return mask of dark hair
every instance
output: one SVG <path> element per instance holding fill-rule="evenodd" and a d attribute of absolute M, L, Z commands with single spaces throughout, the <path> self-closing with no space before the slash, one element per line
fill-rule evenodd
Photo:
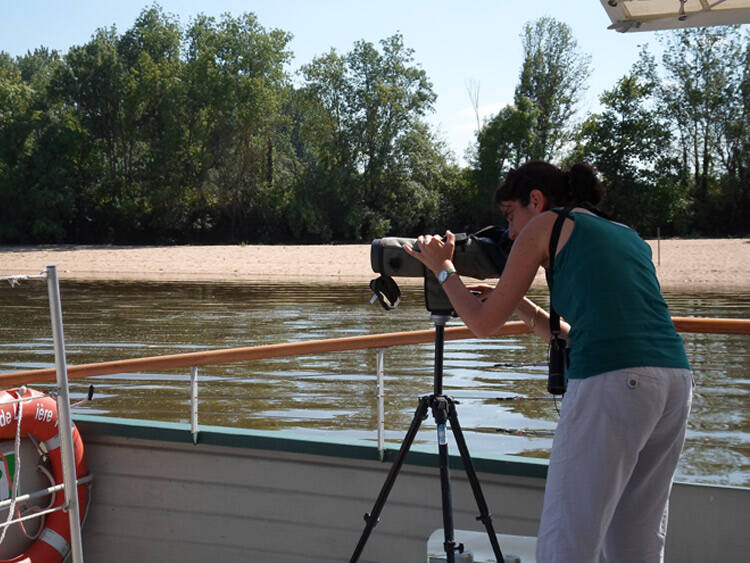
<path fill-rule="evenodd" d="M 595 170 L 589 165 L 585 163 L 577 163 L 564 171 L 554 165 L 544 161 L 529 161 L 517 169 L 511 169 L 507 174 L 503 182 L 495 192 L 494 201 L 496 205 L 506 201 L 518 201 L 525 206 L 529 204 L 531 190 L 538 189 L 549 198 L 551 207 L 560 207 L 572 204 L 587 202 L 592 205 L 596 205 L 601 202 L 605 191 L 604 187 L 597 178 Z"/>

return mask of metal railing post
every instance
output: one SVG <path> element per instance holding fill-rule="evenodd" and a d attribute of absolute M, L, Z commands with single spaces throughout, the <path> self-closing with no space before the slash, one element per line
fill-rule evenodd
<path fill-rule="evenodd" d="M 52 265 L 46 268 L 47 280 L 54 348 L 57 388 L 58 429 L 60 437 L 64 488 L 71 533 L 71 546 L 73 563 L 83 563 L 83 556 L 80 517 L 76 479 L 76 471 L 75 456 L 73 444 L 73 425 L 71 415 L 62 318 L 60 294 L 56 266 Z"/>
<path fill-rule="evenodd" d="M 384 356 L 384 349 L 381 348 L 377 350 L 376 368 L 377 378 L 376 391 L 378 419 L 377 420 L 377 439 L 379 459 L 383 461 L 385 452 L 384 443 L 384 428 L 385 424 L 384 417 L 384 376 L 383 372 Z"/>
<path fill-rule="evenodd" d="M 197 366 L 191 366 L 191 430 L 194 444 L 197 444 L 199 428 L 198 423 L 198 370 Z"/>

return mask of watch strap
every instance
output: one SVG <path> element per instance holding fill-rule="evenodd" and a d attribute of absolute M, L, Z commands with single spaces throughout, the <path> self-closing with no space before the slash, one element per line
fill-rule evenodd
<path fill-rule="evenodd" d="M 447 280 L 449 276 L 457 272 L 454 268 L 448 268 L 443 270 L 438 274 L 437 278 L 439 282 L 441 285 Z"/>

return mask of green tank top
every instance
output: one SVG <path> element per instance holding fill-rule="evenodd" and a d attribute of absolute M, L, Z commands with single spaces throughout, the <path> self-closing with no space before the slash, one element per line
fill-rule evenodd
<path fill-rule="evenodd" d="M 551 301 L 554 308 L 572 327 L 569 334 L 570 364 L 567 374 L 569 378 L 579 379 L 618 369 L 649 366 L 657 367 L 690 368 L 681 337 L 676 332 L 657 280 L 650 247 L 630 228 L 587 213 L 573 212 L 571 216 L 575 223 L 571 236 L 554 259 L 554 284 L 551 290 Z"/>

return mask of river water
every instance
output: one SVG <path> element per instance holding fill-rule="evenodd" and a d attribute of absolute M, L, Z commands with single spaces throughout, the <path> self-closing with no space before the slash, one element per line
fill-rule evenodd
<path fill-rule="evenodd" d="M 432 328 L 420 288 L 406 287 L 401 307 L 389 313 L 370 303 L 367 285 L 253 285 L 205 283 L 89 283 L 64 281 L 61 286 L 67 359 L 71 365 L 145 356 Z M 312 437 L 375 439 L 377 416 L 375 393 L 376 352 L 365 350 L 200 367 L 200 424 L 261 429 L 290 429 Z M 531 335 L 477 340 L 452 341 L 445 343 L 444 390 L 459 401 L 458 414 L 472 455 L 488 452 L 547 458 L 557 417 L 556 405 L 548 400 L 506 401 L 507 397 L 546 398 L 546 346 Z M 750 338 L 746 335 L 683 334 L 684 342 L 695 373 L 696 387 L 687 440 L 676 478 L 692 482 L 750 486 L 750 424 L 746 405 L 750 383 Z M 95 400 L 75 412 L 178 422 L 189 422 L 189 371 L 108 376 L 72 381 L 72 398 L 83 398 L 90 383 L 96 386 Z M 46 285 L 29 280 L 18 287 L 0 286 L 0 372 L 54 366 Z M 432 393 L 434 348 L 432 344 L 391 348 L 385 352 L 386 439 L 388 447 L 397 447 L 411 421 L 419 396 Z M 718 292 L 665 291 L 666 298 L 674 316 L 750 318 L 750 296 Z M 416 443 L 435 444 L 434 424 L 431 417 L 424 422 Z M 530 296 L 546 305 L 546 291 Z"/>

